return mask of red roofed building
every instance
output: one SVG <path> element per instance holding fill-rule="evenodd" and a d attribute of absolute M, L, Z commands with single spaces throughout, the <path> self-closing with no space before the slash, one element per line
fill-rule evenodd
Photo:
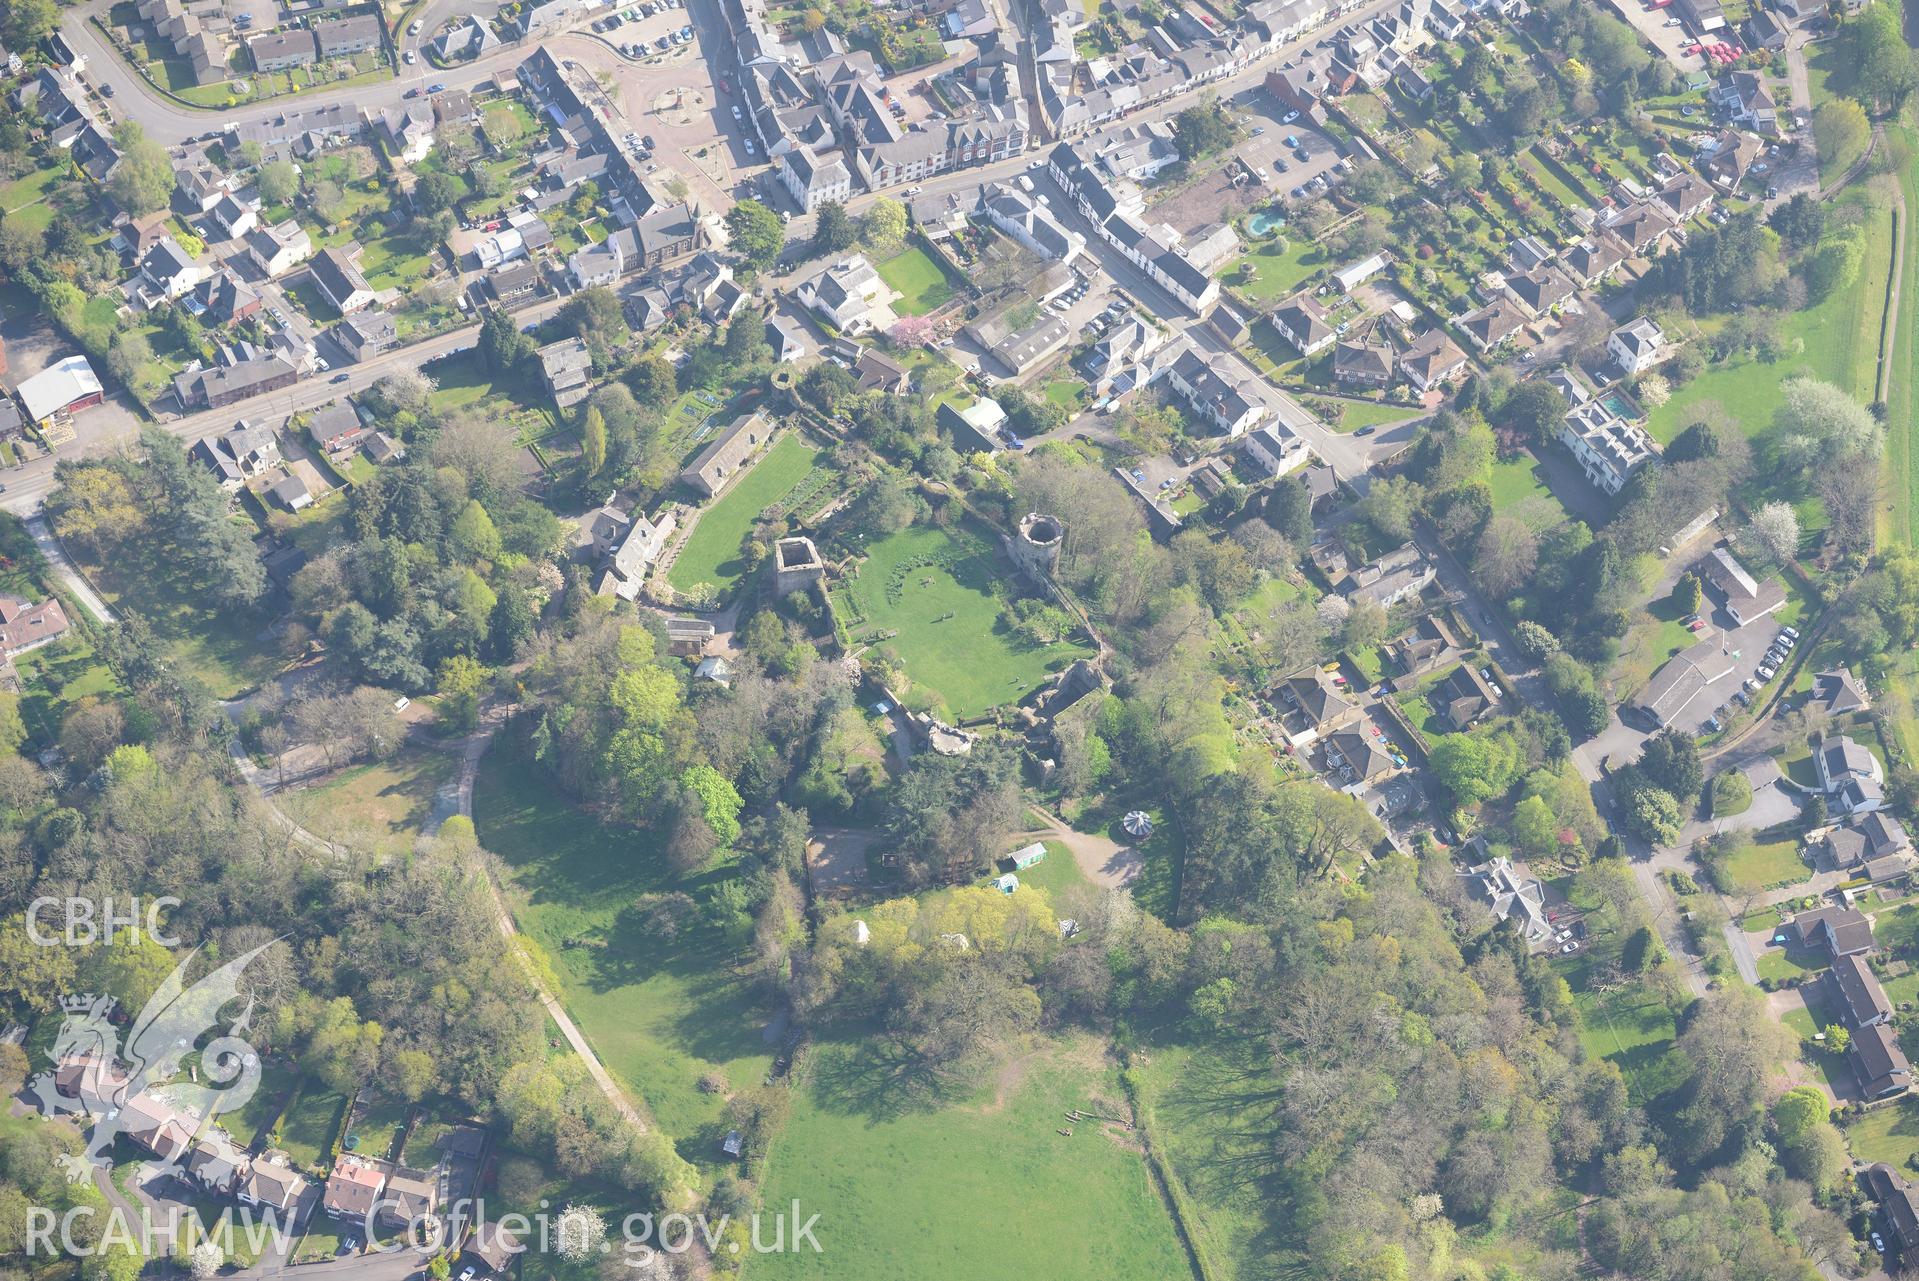
<path fill-rule="evenodd" d="M 36 605 L 11 596 L 0 596 L 0 653 L 9 658 L 48 643 L 64 635 L 69 626 L 69 622 L 59 601 L 53 597 Z"/>

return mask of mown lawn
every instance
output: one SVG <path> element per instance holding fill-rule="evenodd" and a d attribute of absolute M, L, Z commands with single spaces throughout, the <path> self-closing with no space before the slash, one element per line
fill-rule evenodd
<path fill-rule="evenodd" d="M 1307 237 L 1283 237 L 1258 244 L 1223 268 L 1220 275 L 1221 284 L 1256 302 L 1272 302 L 1289 295 L 1328 262 L 1322 249 Z"/>
<path fill-rule="evenodd" d="M 814 1051 L 806 1083 L 795 1091 L 793 1115 L 767 1161 L 761 1204 L 786 1208 L 797 1199 L 803 1217 L 817 1212 L 820 1253 L 807 1249 L 756 1257 L 750 1269 L 755 1281 L 825 1278 L 842 1281 L 928 1276 L 977 1277 L 1045 1276 L 1050 1281 L 1157 1281 L 1187 1275 L 1188 1268 L 1135 1138 L 1096 1122 L 1068 1123 L 1062 1114 L 1077 1107 L 1123 1117 L 1126 1099 L 1116 1069 L 1093 1039 L 1043 1044 L 957 1102 L 923 1098 L 907 1057 L 879 1039 L 850 1038 L 822 1043 Z"/>
<path fill-rule="evenodd" d="M 22 686 L 21 711 L 32 747 L 45 747 L 56 741 L 66 712 L 83 697 L 94 696 L 107 701 L 119 697 L 122 692 L 112 672 L 82 633 L 72 631 L 58 643 L 19 656 L 13 663 Z"/>
<path fill-rule="evenodd" d="M 758 1084 L 771 1063 L 771 1048 L 760 1035 L 771 1014 L 750 982 L 732 968 L 747 940 L 726 935 L 700 912 L 687 913 L 670 938 L 631 910 L 636 899 L 647 893 L 684 893 L 703 906 L 719 887 L 737 878 L 737 864 L 722 863 L 685 879 L 673 873 L 654 837 L 633 829 L 605 825 L 569 804 L 536 767 L 506 747 L 496 747 L 482 762 L 475 792 L 475 820 L 480 843 L 502 859 L 512 876 L 508 889 L 517 923 L 545 952 L 562 984 L 561 998 L 611 1072 L 644 1102 L 689 1158 L 711 1161 L 724 1134 L 724 1099 L 699 1089 L 701 1078 L 719 1072 L 737 1091 Z"/>
<path fill-rule="evenodd" d="M 1790 839 L 1744 844 L 1728 861 L 1728 870 L 1738 884 L 1746 890 L 1758 890 L 1776 884 L 1804 879 L 1810 875 L 1810 870 L 1800 855 L 1798 842 Z"/>
<path fill-rule="evenodd" d="M 971 532 L 959 535 L 933 527 L 915 526 L 870 544 L 856 577 L 838 590 L 848 609 L 844 616 L 856 642 L 873 642 L 897 653 L 912 681 L 937 697 L 953 716 L 966 719 L 1023 697 L 1051 673 L 1094 651 L 1075 641 L 1038 645 L 1016 633 L 1002 616 L 1000 599 L 994 593 L 1008 581 L 984 540 Z"/>
<path fill-rule="evenodd" d="M 457 754 L 410 746 L 386 761 L 351 766 L 312 786 L 279 793 L 278 804 L 297 822 L 319 836 L 377 854 L 405 854 L 430 817 L 435 791 L 455 778 Z"/>
<path fill-rule="evenodd" d="M 311 1171 L 319 1169 L 328 1159 L 327 1149 L 334 1136 L 347 1102 L 346 1098 L 309 1078 L 279 1120 L 279 1147 L 284 1149 L 295 1166 Z"/>
<path fill-rule="evenodd" d="M 1890 214 L 1878 213 L 1868 217 L 1864 264 L 1855 283 L 1807 310 L 1785 315 L 1780 324 L 1785 341 L 1803 343 L 1803 351 L 1771 363 L 1754 360 L 1715 366 L 1677 388 L 1669 402 L 1651 411 L 1646 429 L 1664 445 L 1696 418 L 1696 409 L 1706 402 L 1716 402 L 1750 438 L 1769 437 L 1781 385 L 1792 376 L 1808 375 L 1835 383 L 1863 402 L 1870 402 L 1891 247 Z"/>
<path fill-rule="evenodd" d="M 1544 530 L 1563 522 L 1567 516 L 1566 510 L 1541 477 L 1539 467 L 1532 455 L 1522 452 L 1509 459 L 1494 462 L 1490 484 L 1494 511 L 1501 515 L 1509 516 L 1536 530 Z"/>
<path fill-rule="evenodd" d="M 1628 982 L 1604 991 L 1595 987 L 1594 957 L 1588 952 L 1555 962 L 1573 990 L 1574 1004 L 1579 1016 L 1579 1036 L 1590 1054 L 1612 1061 L 1626 1077 L 1630 1099 L 1641 1106 L 1680 1085 L 1690 1074 L 1689 1065 L 1675 1047 L 1676 1024 L 1672 1009 L 1644 984 Z"/>
<path fill-rule="evenodd" d="M 953 290 L 939 264 L 921 248 L 915 246 L 875 265 L 882 279 L 902 296 L 892 306 L 899 315 L 919 315 L 931 311 L 951 298 Z"/>
<path fill-rule="evenodd" d="M 1897 1103 L 1869 1111 L 1845 1131 L 1855 1158 L 1868 1163 L 1884 1162 L 1897 1170 L 1907 1169 L 1907 1160 L 1919 1152 L 1919 1101 L 1908 1096 Z"/>
<path fill-rule="evenodd" d="M 821 452 L 791 431 L 774 444 L 750 470 L 704 510 L 669 571 L 668 580 L 675 589 L 686 591 L 700 584 L 711 584 L 723 594 L 731 590 L 746 569 L 739 557 L 740 544 L 764 510 L 790 493 L 815 466 Z"/>

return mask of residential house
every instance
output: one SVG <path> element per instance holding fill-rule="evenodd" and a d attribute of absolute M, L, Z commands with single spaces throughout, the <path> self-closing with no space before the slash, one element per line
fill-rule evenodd
<path fill-rule="evenodd" d="M 364 423 L 350 402 L 336 401 L 313 410 L 307 416 L 307 433 L 317 447 L 331 457 L 350 453 L 364 444 L 372 430 Z"/>
<path fill-rule="evenodd" d="M 798 145 L 778 155 L 778 173 L 783 184 L 803 212 L 812 212 L 828 201 L 844 202 L 851 197 L 853 189 L 851 174 L 838 151 L 829 151 L 822 155 L 809 146 Z"/>
<path fill-rule="evenodd" d="M 1880 1162 L 1870 1166 L 1859 1175 L 1860 1184 L 1879 1205 L 1885 1229 L 1885 1238 L 1903 1253 L 1919 1250 L 1919 1190 L 1887 1164 Z M 1822 15 L 1827 10 L 1821 4 L 1815 10 Z M 1814 8 L 1808 0 L 1808 9 Z"/>
<path fill-rule="evenodd" d="M 1350 788 L 1357 788 L 1369 785 L 1396 772 L 1401 766 L 1373 735 L 1357 730 L 1344 730 L 1326 736 L 1326 755 L 1329 764 L 1338 769 Z"/>
<path fill-rule="evenodd" d="M 1084 251 L 1084 237 L 1076 231 L 1069 231 L 1057 221 L 1049 210 L 1019 188 L 1008 185 L 997 185 L 989 189 L 981 204 L 981 210 L 997 229 L 1046 261 L 1070 264 Z"/>
<path fill-rule="evenodd" d="M 447 29 L 435 40 L 435 47 L 443 61 L 448 63 L 469 60 L 500 47 L 500 39 L 479 15 L 469 15 L 463 23 Z"/>
<path fill-rule="evenodd" d="M 1282 424 L 1276 422 L 1249 433 L 1245 439 L 1245 455 L 1266 474 L 1276 477 L 1285 475 L 1303 466 L 1313 457 L 1311 449 L 1301 437 Z"/>
<path fill-rule="evenodd" d="M 1415 338 L 1398 357 L 1398 368 L 1413 386 L 1424 392 L 1447 383 L 1466 367 L 1469 358 L 1443 329 L 1433 328 Z"/>
<path fill-rule="evenodd" d="M 1606 229 L 1632 250 L 1635 255 L 1653 256 L 1670 237 L 1674 229 L 1674 223 L 1664 211 L 1649 201 L 1629 205 L 1613 214 L 1606 224 Z"/>
<path fill-rule="evenodd" d="M 1702 174 L 1721 190 L 1729 193 L 1735 191 L 1764 153 L 1765 143 L 1749 134 L 1727 128 L 1714 141 L 1710 151 L 1699 160 L 1699 167 Z"/>
<path fill-rule="evenodd" d="M 1298 747 L 1351 725 L 1361 719 L 1364 711 L 1328 673 L 1314 666 L 1283 680 L 1275 687 L 1281 706 L 1297 715 L 1292 719 L 1303 728 L 1288 734 L 1289 743 Z"/>
<path fill-rule="evenodd" d="M 119 1119 L 119 1132 L 165 1162 L 175 1161 L 189 1149 L 192 1141 L 193 1126 L 175 1108 L 152 1093 L 142 1092 L 127 1100 L 121 1108 Z"/>
<path fill-rule="evenodd" d="M 1624 259 L 1621 242 L 1606 234 L 1595 237 L 1583 239 L 1571 247 L 1562 255 L 1561 264 L 1586 288 L 1597 288 L 1617 271 Z"/>
<path fill-rule="evenodd" d="M 0 655 L 10 658 L 58 639 L 68 630 L 69 621 L 59 600 L 51 597 L 36 604 L 10 595 L 0 595 Z"/>
<path fill-rule="evenodd" d="M 504 1276 L 512 1267 L 515 1257 L 524 1251 L 525 1247 L 513 1232 L 489 1220 L 477 1226 L 464 1247 L 463 1256 L 482 1272 Z"/>
<path fill-rule="evenodd" d="M 1575 290 L 1573 283 L 1562 273 L 1550 267 L 1541 267 L 1529 273 L 1516 273 L 1505 276 L 1505 291 L 1530 317 L 1539 318 L 1551 314 L 1573 297 Z"/>
<path fill-rule="evenodd" d="M 1910 837 L 1898 819 L 1884 810 L 1868 811 L 1864 816 L 1830 828 L 1824 841 L 1828 856 L 1835 867 L 1846 869 L 1864 868 L 1876 863 L 1888 863 L 1888 867 L 1906 867 L 1912 850 Z"/>
<path fill-rule="evenodd" d="M 677 528 L 677 520 L 670 511 L 654 522 L 635 510 L 611 552 L 606 574 L 601 581 L 601 589 L 629 601 L 638 599 L 647 574 L 658 559 Z"/>
<path fill-rule="evenodd" d="M 206 322 L 217 327 L 245 320 L 261 310 L 263 302 L 259 295 L 230 271 L 223 269 L 199 283 L 189 296 L 189 305 L 198 311 Z"/>
<path fill-rule="evenodd" d="M 1863 955 L 1847 954 L 1835 958 L 1825 978 L 1825 986 L 1833 1004 L 1841 1013 L 1848 1028 L 1855 1033 L 1860 1029 L 1888 1021 L 1892 1013 L 1892 1006 L 1880 982 Z"/>
<path fill-rule="evenodd" d="M 554 342 L 538 349 L 536 353 L 545 385 L 559 408 L 565 409 L 586 399 L 590 391 L 591 354 L 584 340 L 576 336 Z"/>
<path fill-rule="evenodd" d="M 190 216 L 208 213 L 219 200 L 234 189 L 236 180 L 210 163 L 203 160 L 185 165 L 175 170 L 175 204 L 184 207 Z M 147 218 L 164 223 L 171 215 L 171 210 L 161 210 Z"/>
<path fill-rule="evenodd" d="M 1833 717 L 1870 710 L 1871 700 L 1865 685 L 1844 666 L 1830 671 L 1817 673 L 1808 700 L 1815 703 Z"/>
<path fill-rule="evenodd" d="M 1410 542 L 1354 570 L 1334 586 L 1351 600 L 1369 600 L 1387 609 L 1420 592 L 1436 578 L 1436 568 L 1416 545 Z"/>
<path fill-rule="evenodd" d="M 1289 300 L 1273 311 L 1268 318 L 1273 327 L 1303 356 L 1309 358 L 1333 343 L 1336 337 L 1335 330 L 1327 323 L 1328 313 L 1310 294 L 1301 294 Z"/>
<path fill-rule="evenodd" d="M 298 512 L 313 504 L 315 497 L 302 474 L 287 470 L 265 490 L 268 497 L 279 504 L 288 512 Z"/>
<path fill-rule="evenodd" d="M 328 1217 L 362 1223 L 370 1222 L 378 1206 L 387 1181 L 385 1162 L 370 1160 L 351 1153 L 341 1153 L 336 1158 L 323 1192 L 322 1206 Z"/>
<path fill-rule="evenodd" d="M 1580 464 L 1589 481 L 1608 495 L 1617 496 L 1636 472 L 1660 453 L 1660 447 L 1641 426 L 1621 417 L 1604 402 L 1593 400 L 1576 406 L 1561 421 L 1559 438 Z"/>
<path fill-rule="evenodd" d="M 855 253 L 840 262 L 830 265 L 800 284 L 797 291 L 798 300 L 842 333 L 856 335 L 890 327 L 894 319 L 890 304 L 900 296 L 886 284 L 864 254 Z"/>
<path fill-rule="evenodd" d="M 524 260 L 498 268 L 486 277 L 488 289 L 495 301 L 504 306 L 539 293 L 542 287 L 542 278 L 539 268 L 531 262 Z"/>
<path fill-rule="evenodd" d="M 357 264 L 358 246 L 346 250 L 329 247 L 312 258 L 309 271 L 314 282 L 328 300 L 343 316 L 371 305 L 377 299 Z"/>
<path fill-rule="evenodd" d="M 911 374 L 902 364 L 874 348 L 861 347 L 852 367 L 852 371 L 858 381 L 858 387 L 861 392 L 878 391 L 891 395 L 905 394 L 911 387 Z"/>
<path fill-rule="evenodd" d="M 1699 566 L 1707 583 L 1717 590 L 1729 615 L 1742 626 L 1772 614 L 1786 603 L 1784 586 L 1775 577 L 1760 583 L 1741 565 L 1728 547 L 1722 546 L 1714 550 Z"/>
<path fill-rule="evenodd" d="M 248 479 L 280 464 L 282 456 L 276 434 L 269 428 L 242 421 L 221 435 L 201 439 L 195 443 L 189 452 L 191 458 L 211 471 L 223 489 L 230 493 L 237 492 Z"/>
<path fill-rule="evenodd" d="M 243 399 L 291 386 L 298 377 L 298 368 L 282 357 L 250 350 L 250 354 L 241 354 L 226 362 L 176 375 L 173 381 L 174 391 L 183 410 L 216 409 Z"/>
<path fill-rule="evenodd" d="M 791 318 L 776 312 L 769 315 L 765 322 L 765 337 L 772 351 L 775 363 L 791 363 L 802 359 L 809 353 L 804 328 Z"/>
<path fill-rule="evenodd" d="M 1768 87 L 1764 76 L 1755 71 L 1734 71 L 1711 93 L 1710 100 L 1714 106 L 1724 110 L 1734 123 L 1765 134 L 1776 135 L 1779 131 L 1777 105 Z"/>
<path fill-rule="evenodd" d="M 1474 896 L 1487 904 L 1498 922 L 1516 921 L 1519 931 L 1531 950 L 1538 951 L 1548 948 L 1554 939 L 1554 930 L 1545 906 L 1543 885 L 1535 878 L 1521 875 L 1510 859 L 1500 856 L 1469 868 L 1462 876 Z"/>
<path fill-rule="evenodd" d="M 1210 423 L 1214 430 L 1230 438 L 1238 438 L 1267 414 L 1267 406 L 1245 382 L 1221 372 L 1217 366 L 1195 349 L 1189 347 L 1177 358 L 1164 368 L 1164 376 L 1196 415 Z"/>
<path fill-rule="evenodd" d="M 1827 795 L 1830 808 L 1837 813 L 1852 815 L 1864 814 L 1883 808 L 1885 801 L 1883 789 L 1884 779 L 1883 767 L 1870 750 L 1846 734 L 1825 737 L 1813 754 L 1813 762 L 1821 789 Z"/>
<path fill-rule="evenodd" d="M 1490 351 L 1519 332 L 1526 324 L 1527 318 L 1517 304 L 1505 298 L 1497 298 L 1486 305 L 1460 318 L 1458 323 L 1469 339 L 1482 351 Z"/>
<path fill-rule="evenodd" d="M 135 282 L 139 293 L 150 307 L 184 297 L 209 274 L 209 270 L 185 251 L 171 235 L 161 238 L 140 262 L 140 278 Z"/>
<path fill-rule="evenodd" d="M 313 63 L 316 58 L 316 46 L 312 31 L 296 27 L 272 32 L 253 37 L 247 41 L 250 57 L 255 69 L 263 74 L 286 70 Z"/>
<path fill-rule="evenodd" d="M 1863 1098 L 1870 1100 L 1888 1098 L 1905 1092 L 1912 1084 L 1911 1068 L 1889 1024 L 1877 1022 L 1853 1034 L 1849 1042 L 1848 1055 Z"/>
<path fill-rule="evenodd" d="M 1664 335 L 1657 323 L 1649 316 L 1641 315 L 1628 324 L 1613 331 L 1608 340 L 1608 351 L 1619 368 L 1628 376 L 1636 375 L 1655 365 L 1661 357 L 1665 346 Z"/>
<path fill-rule="evenodd" d="M 384 35 L 383 27 L 379 17 L 369 14 L 338 19 L 321 23 L 313 29 L 321 57 L 330 59 L 350 56 L 382 46 Z"/>
<path fill-rule="evenodd" d="M 1165 332 L 1137 314 L 1130 313 L 1093 342 L 1079 359 L 1077 366 L 1095 396 L 1121 395 L 1132 390 L 1151 374 L 1144 363 L 1167 342 Z"/>
<path fill-rule="evenodd" d="M 396 161 L 404 165 L 416 164 L 427 155 L 434 143 L 437 125 L 433 109 L 425 101 L 401 102 L 380 112 L 375 121 L 375 132 Z"/>
<path fill-rule="evenodd" d="M 314 251 L 310 233 L 294 220 L 290 219 L 276 226 L 257 226 L 246 235 L 247 254 L 269 279 L 276 279 L 311 257 Z"/>
<path fill-rule="evenodd" d="M 1415 677 L 1437 670 L 1440 665 L 1456 656 L 1463 648 L 1445 621 L 1435 613 L 1422 616 L 1413 629 L 1389 643 L 1385 651 L 1404 676 Z"/>
<path fill-rule="evenodd" d="M 209 1191 L 222 1195 L 233 1195 L 241 1182 L 248 1164 L 247 1154 L 219 1135 L 204 1135 L 195 1142 L 185 1164 L 186 1173 Z"/>
<path fill-rule="evenodd" d="M 1710 184 L 1694 173 L 1682 172 L 1669 179 L 1655 194 L 1653 198 L 1675 222 L 1684 223 L 1708 211 L 1712 205 L 1714 194 Z"/>
<path fill-rule="evenodd" d="M 1835 905 L 1802 912 L 1794 916 L 1790 924 L 1793 935 L 1803 947 L 1827 952 L 1833 960 L 1844 956 L 1863 955 L 1871 951 L 1874 945 L 1872 919 L 1852 907 Z"/>
<path fill-rule="evenodd" d="M 1470 662 L 1462 662 L 1428 694 L 1428 701 L 1445 715 L 1456 731 L 1463 733 L 1485 716 L 1496 710 L 1500 699 L 1499 691 L 1492 686 Z"/>
<path fill-rule="evenodd" d="M 774 426 L 760 413 L 748 413 L 737 418 L 697 455 L 680 474 L 681 481 L 708 498 L 715 496 L 735 474 L 745 469 L 746 464 L 771 438 Z"/>
<path fill-rule="evenodd" d="M 253 204 L 243 203 L 230 193 L 220 198 L 209 213 L 212 221 L 225 230 L 229 238 L 241 238 L 256 227 L 259 222 L 256 208 Z"/>
<path fill-rule="evenodd" d="M 395 345 L 397 341 L 397 323 L 390 313 L 380 308 L 372 308 L 348 315 L 330 331 L 338 346 L 355 362 L 365 361 Z"/>
<path fill-rule="evenodd" d="M 950 434 L 957 450 L 964 454 L 979 452 L 995 454 L 1003 449 L 1002 432 L 1007 416 L 999 401 L 989 397 L 983 397 L 962 408 L 952 401 L 943 401 L 936 410 L 935 423 L 937 428 Z"/>
<path fill-rule="evenodd" d="M 279 1211 L 291 1211 L 301 1203 L 310 1185 L 307 1179 L 283 1164 L 268 1160 L 264 1155 L 251 1160 L 235 1191 L 236 1198 L 245 1205 Z"/>
<path fill-rule="evenodd" d="M 1334 350 L 1333 377 L 1335 382 L 1349 386 L 1384 388 L 1390 385 L 1394 378 L 1395 354 L 1391 344 L 1368 337 L 1339 342 Z"/>

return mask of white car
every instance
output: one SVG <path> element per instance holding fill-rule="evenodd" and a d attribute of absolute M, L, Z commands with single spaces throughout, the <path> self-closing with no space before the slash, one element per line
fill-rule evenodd
<path fill-rule="evenodd" d="M 410 705 L 410 697 L 402 696 L 396 699 L 393 706 L 396 713 L 405 711 Z"/>
<path fill-rule="evenodd" d="M 411 65 L 416 64 L 418 59 L 416 51 L 408 50 L 404 55 L 404 60 L 406 64 Z"/>
<path fill-rule="evenodd" d="M 924 187 L 917 185 L 907 187 L 904 193 L 907 196 L 916 196 L 922 193 Z"/>
<path fill-rule="evenodd" d="M 417 36 L 423 29 L 423 20 L 415 18 L 409 25 L 408 30 L 408 34 Z"/>
<path fill-rule="evenodd" d="M 1288 124 L 1294 123 L 1299 117 L 1299 112 L 1296 110 L 1290 110 L 1282 119 L 1281 124 Z"/>
<path fill-rule="evenodd" d="M 731 109 L 733 117 L 737 120 L 742 119 L 742 109 L 739 104 L 734 104 Z"/>
<path fill-rule="evenodd" d="M 744 147 L 745 151 L 748 156 L 753 156 L 757 154 L 755 142 L 750 138 L 744 140 Z"/>
<path fill-rule="evenodd" d="M 1775 674 L 1775 669 L 1763 666 L 1757 670 L 1757 677 L 1762 683 L 1771 681 Z"/>

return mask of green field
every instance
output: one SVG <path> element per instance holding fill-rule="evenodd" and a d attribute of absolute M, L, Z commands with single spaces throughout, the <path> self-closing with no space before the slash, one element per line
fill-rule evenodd
<path fill-rule="evenodd" d="M 802 1217 L 817 1212 L 820 1249 L 770 1254 L 752 1261 L 753 1281 L 823 1278 L 844 1281 L 909 1277 L 1043 1277 L 1050 1281 L 1168 1281 L 1190 1273 L 1135 1138 L 1093 1122 L 1067 1123 L 1062 1113 L 1077 1107 L 1123 1117 L 1126 1101 L 1116 1070 L 1093 1040 L 1045 1045 L 1006 1066 L 970 1100 L 942 1105 L 921 1102 L 902 1078 L 911 1068 L 884 1042 L 842 1039 L 815 1048 L 804 1085 L 796 1088 L 792 1117 L 767 1162 L 761 1204 L 771 1208 L 800 1204 Z"/>
<path fill-rule="evenodd" d="M 770 1016 L 749 980 L 732 969 L 742 944 L 697 915 L 667 938 L 630 910 L 637 897 L 650 892 L 684 892 L 701 904 L 737 874 L 733 865 L 723 863 L 685 880 L 673 875 L 652 837 L 629 828 L 606 826 L 567 803 L 534 767 L 505 747 L 496 747 L 482 762 L 475 792 L 477 837 L 511 870 L 510 896 L 519 927 L 544 950 L 563 986 L 559 995 L 608 1069 L 648 1105 L 664 1130 L 681 1142 L 688 1159 L 711 1159 L 721 1136 L 724 1099 L 699 1089 L 700 1078 L 718 1071 L 739 1090 L 760 1082 L 773 1057 L 760 1032 Z"/>
<path fill-rule="evenodd" d="M 1919 239 L 1915 237 L 1909 219 L 1919 215 L 1919 161 L 1910 158 L 1919 141 L 1919 134 L 1909 128 L 1889 127 L 1888 141 L 1900 147 L 1909 158 L 1898 174 L 1904 195 L 1907 222 L 1894 333 L 1886 391 L 1888 436 L 1887 496 L 1891 504 L 1881 538 L 1894 537 L 1909 545 L 1915 540 L 1915 512 L 1919 512 L 1919 446 L 1915 446 L 1914 376 L 1915 342 L 1919 342 Z M 1895 717 L 1909 726 L 1912 720 L 1905 699 L 1896 699 Z"/>
<path fill-rule="evenodd" d="M 775 443 L 747 474 L 736 479 L 728 490 L 702 510 L 693 532 L 688 536 L 667 576 L 672 587 L 684 591 L 703 583 L 715 586 L 723 594 L 732 589 L 746 569 L 739 557 L 740 541 L 750 532 L 764 510 L 789 494 L 815 466 L 821 454 L 798 434 L 790 432 Z"/>
<path fill-rule="evenodd" d="M 882 279 L 902 295 L 892 306 L 899 315 L 919 315 L 931 311 L 951 298 L 953 290 L 939 264 L 924 250 L 916 246 L 875 264 Z"/>
<path fill-rule="evenodd" d="M 937 695 L 955 717 L 969 718 L 1024 697 L 1050 673 L 1094 652 L 1089 646 L 1072 642 L 1037 645 L 1016 634 L 1001 616 L 1000 600 L 994 593 L 1008 582 L 1010 572 L 996 563 L 990 547 L 977 534 L 955 534 L 928 526 L 915 526 L 870 544 L 856 577 L 838 590 L 855 642 L 884 637 L 879 643 L 897 653 L 912 681 Z"/>
<path fill-rule="evenodd" d="M 314 786 L 282 792 L 277 798 L 279 806 L 300 825 L 327 840 L 339 841 L 376 854 L 403 854 L 409 851 L 430 815 L 435 791 L 453 779 L 457 771 L 456 753 L 409 747 L 386 761 L 348 767 Z"/>
<path fill-rule="evenodd" d="M 1780 386 L 1789 378 L 1804 374 L 1833 382 L 1863 401 L 1871 401 L 1881 316 L 1890 257 L 1890 214 L 1876 213 L 1866 219 L 1867 245 L 1864 264 L 1855 283 L 1814 306 L 1783 317 L 1779 328 L 1787 343 L 1803 343 L 1803 351 L 1770 363 L 1747 359 L 1713 367 L 1675 389 L 1671 401 L 1651 411 L 1646 428 L 1661 444 L 1667 444 L 1694 419 L 1693 411 L 1705 402 L 1717 402 L 1751 438 L 1769 437 Z"/>

